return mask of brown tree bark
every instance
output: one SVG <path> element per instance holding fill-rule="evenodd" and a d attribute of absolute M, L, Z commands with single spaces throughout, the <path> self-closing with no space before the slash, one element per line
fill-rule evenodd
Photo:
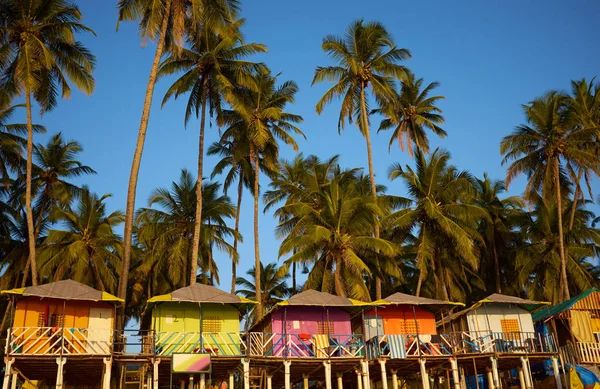
<path fill-rule="evenodd" d="M 32 200 L 32 169 L 33 147 L 33 132 L 32 115 L 31 92 L 28 85 L 26 88 L 27 134 L 28 132 L 27 147 L 26 174 L 26 196 L 25 200 L 26 204 L 26 214 L 28 234 L 28 241 L 29 253 L 28 260 L 31 269 L 32 285 L 38 285 L 38 278 L 36 252 L 36 246 L 35 231 L 33 219 Z"/>
<path fill-rule="evenodd" d="M 558 223 L 559 243 L 559 247 L 561 262 L 561 281 L 563 292 L 561 297 L 563 301 L 570 299 L 570 295 L 568 283 L 566 259 L 564 249 L 564 241 L 562 221 L 562 206 L 560 184 L 560 176 L 559 159 L 557 156 L 554 160 L 555 178 L 557 209 Z"/>
<path fill-rule="evenodd" d="M 243 191 L 243 181 L 242 172 L 240 171 L 239 177 L 237 199 L 237 203 L 235 225 L 235 231 L 236 235 L 234 238 L 233 248 L 235 253 L 237 253 L 238 243 L 237 235 L 239 231 L 240 214 Z M 237 265 L 236 260 L 232 257 L 232 274 L 231 293 L 235 294 L 237 275 Z"/>
<path fill-rule="evenodd" d="M 207 91 L 207 79 L 203 77 L 202 82 L 202 108 L 200 126 L 199 142 L 198 161 L 198 172 L 196 186 L 196 204 L 195 221 L 193 234 L 191 259 L 190 266 L 190 285 L 196 283 L 200 237 L 200 232 L 202 224 L 202 187 L 203 165 L 204 143 L 205 126 Z"/>
<path fill-rule="evenodd" d="M 131 258 L 133 220 L 135 211 L 135 201 L 138 177 L 149 119 L 152 102 L 153 94 L 157 78 L 160 61 L 163 53 L 167 31 L 171 4 L 171 0 L 166 0 L 165 5 L 165 12 L 161 24 L 161 28 L 147 86 L 141 120 L 129 180 L 126 207 L 126 212 L 123 241 L 123 257 L 118 288 L 118 297 L 125 299 L 126 295 L 128 280 L 128 276 Z M 122 319 L 124 312 L 124 306 L 120 310 Z"/>
<path fill-rule="evenodd" d="M 260 247 L 259 246 L 259 175 L 260 171 L 259 166 L 259 160 L 258 153 L 252 144 L 250 146 L 250 155 L 254 165 L 254 190 L 253 188 L 254 196 L 254 238 L 255 260 L 255 279 L 256 299 L 258 303 L 256 307 L 256 320 L 260 320 L 263 315 L 261 273 Z"/>

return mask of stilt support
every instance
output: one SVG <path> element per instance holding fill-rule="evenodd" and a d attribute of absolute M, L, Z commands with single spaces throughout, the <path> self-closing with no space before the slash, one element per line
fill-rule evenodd
<path fill-rule="evenodd" d="M 455 389 L 461 389 L 460 382 L 458 366 L 456 359 L 452 358 L 450 358 L 451 370 L 452 371 L 453 387 Z"/>
<path fill-rule="evenodd" d="M 339 372 L 336 373 L 337 381 L 337 389 L 343 389 L 343 373 Z"/>
<path fill-rule="evenodd" d="M 189 389 L 195 389 L 194 386 L 194 377 L 195 376 L 191 375 L 189 377 Z"/>
<path fill-rule="evenodd" d="M 369 368 L 368 361 L 363 361 L 361 362 L 362 368 L 363 388 L 361 389 L 370 389 L 369 370 Z"/>
<path fill-rule="evenodd" d="M 524 377 L 525 384 L 527 389 L 533 389 L 533 381 L 530 369 L 529 362 L 527 358 L 522 356 L 520 359 L 521 359 L 522 369 Z"/>
<path fill-rule="evenodd" d="M 272 389 L 272 380 L 273 376 L 271 375 L 267 375 L 267 389 Z"/>
<path fill-rule="evenodd" d="M 11 378 L 11 374 L 12 366 L 14 362 L 14 358 L 8 358 L 5 363 L 5 370 L 3 384 L 2 388 L 5 389 L 9 389 Z"/>
<path fill-rule="evenodd" d="M 490 359 L 492 367 L 492 371 L 493 385 L 494 389 L 500 389 L 501 387 L 497 362 L 497 359 L 493 357 L 490 357 Z"/>
<path fill-rule="evenodd" d="M 430 385 L 429 376 L 426 367 L 426 360 L 422 358 L 420 360 L 419 358 L 420 371 L 423 389 L 430 389 Z"/>
<path fill-rule="evenodd" d="M 325 374 L 325 388 L 328 389 L 332 389 L 332 376 L 331 365 L 331 361 L 324 361 L 323 363 Z"/>
<path fill-rule="evenodd" d="M 243 373 L 244 389 L 250 389 L 250 377 L 249 360 L 247 359 L 242 359 L 243 369 Z"/>
<path fill-rule="evenodd" d="M 284 365 L 284 369 L 285 389 L 291 389 L 291 384 L 290 369 L 291 361 L 287 360 L 286 359 L 283 363 Z"/>
<path fill-rule="evenodd" d="M 380 369 L 381 367 L 381 373 L 382 389 L 388 389 L 388 385 L 386 367 L 386 360 L 384 359 L 379 359 Z"/>
<path fill-rule="evenodd" d="M 491 368 L 487 368 L 487 372 L 488 386 L 489 389 L 495 389 L 493 375 L 492 370 Z"/>
<path fill-rule="evenodd" d="M 57 366 L 58 365 L 56 381 L 56 389 L 63 389 L 63 380 L 64 366 L 67 360 L 68 359 L 60 357 L 56 359 Z"/>
<path fill-rule="evenodd" d="M 520 389 L 526 389 L 526 385 L 525 378 L 522 367 L 518 367 L 517 369 L 518 371 L 518 376 L 520 385 Z"/>
<path fill-rule="evenodd" d="M 393 369 L 392 371 L 391 369 L 392 377 L 392 389 L 398 389 L 398 385 L 397 370 Z"/>
<path fill-rule="evenodd" d="M 362 374 L 360 370 L 355 370 L 355 371 L 357 378 L 357 389 L 362 389 L 362 382 L 363 384 Z"/>
<path fill-rule="evenodd" d="M 228 389 L 233 389 L 235 384 L 234 377 L 234 371 L 230 371 L 229 374 L 229 376 Z"/>
<path fill-rule="evenodd" d="M 200 375 L 200 389 L 205 389 L 206 387 L 206 377 L 204 373 L 203 373 L 201 374 Z"/>
<path fill-rule="evenodd" d="M 104 365 L 104 369 L 102 385 L 102 389 L 110 389 L 110 385 L 112 369 L 112 358 L 103 358 Z"/>
<path fill-rule="evenodd" d="M 11 389 L 16 389 L 17 387 L 18 374 L 15 372 L 12 373 L 11 384 Z"/>
<path fill-rule="evenodd" d="M 560 379 L 560 373 L 558 365 L 558 361 L 556 357 L 551 357 L 556 384 L 557 389 L 562 389 L 562 383 Z"/>
<path fill-rule="evenodd" d="M 160 361 L 161 360 L 157 359 L 153 362 L 153 389 L 158 389 L 159 387 L 159 365 Z"/>
<path fill-rule="evenodd" d="M 303 388 L 305 389 L 309 389 L 309 374 L 303 374 Z"/>

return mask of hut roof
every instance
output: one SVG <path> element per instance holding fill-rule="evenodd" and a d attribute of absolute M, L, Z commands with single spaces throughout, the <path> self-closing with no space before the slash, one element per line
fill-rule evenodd
<path fill-rule="evenodd" d="M 397 305 L 410 305 L 425 306 L 434 313 L 436 313 L 450 306 L 464 306 L 464 304 L 459 302 L 452 302 L 421 297 L 414 296 L 398 292 L 380 300 L 375 301 L 369 304 L 374 306 Z"/>
<path fill-rule="evenodd" d="M 525 299 L 522 298 L 495 293 L 477 302 L 471 306 L 461 311 L 452 314 L 442 319 L 438 324 L 439 325 L 447 323 L 463 315 L 480 307 L 485 303 L 498 304 L 510 304 L 518 306 L 529 311 L 533 311 L 543 305 L 548 305 L 548 302 L 542 302 Z"/>
<path fill-rule="evenodd" d="M 62 280 L 42 285 L 6 290 L 2 290 L 0 293 L 3 294 L 16 295 L 26 297 L 32 297 L 49 298 L 67 300 L 90 301 L 103 301 L 115 303 L 123 303 L 124 300 L 105 292 L 100 291 L 78 282 L 71 280 Z"/>
<path fill-rule="evenodd" d="M 537 310 L 536 312 L 532 313 L 532 317 L 534 322 L 544 320 L 566 311 L 573 307 L 576 303 L 591 295 L 594 292 L 600 291 L 594 287 L 570 299 L 556 305 L 542 309 Z"/>
<path fill-rule="evenodd" d="M 340 296 L 338 296 L 328 293 L 309 289 L 293 296 L 287 300 L 277 303 L 278 306 L 322 306 L 335 307 L 354 307 L 368 304 L 359 301 Z"/>
<path fill-rule="evenodd" d="M 223 291 L 213 286 L 196 283 L 190 286 L 178 289 L 168 294 L 154 296 L 148 300 L 148 305 L 157 303 L 170 301 L 175 302 L 214 303 L 239 305 L 252 304 L 256 304 L 255 301 L 229 293 Z"/>

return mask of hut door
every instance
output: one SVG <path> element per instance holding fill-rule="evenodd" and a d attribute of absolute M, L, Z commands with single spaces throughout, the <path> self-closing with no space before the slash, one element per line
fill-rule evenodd
<path fill-rule="evenodd" d="M 381 316 L 365 316 L 365 339 L 370 340 L 376 336 L 380 337 L 384 335 L 383 321 Z"/>
<path fill-rule="evenodd" d="M 88 333 L 86 348 L 86 352 L 90 354 L 109 354 L 110 350 L 112 322 L 112 314 L 113 310 L 109 308 L 90 308 L 89 316 Z"/>

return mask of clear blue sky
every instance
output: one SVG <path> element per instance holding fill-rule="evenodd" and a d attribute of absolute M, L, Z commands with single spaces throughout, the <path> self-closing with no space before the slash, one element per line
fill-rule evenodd
<path fill-rule="evenodd" d="M 342 34 L 350 22 L 358 18 L 381 20 L 392 33 L 398 46 L 408 48 L 414 57 L 405 63 L 421 78 L 442 82 L 438 92 L 448 97 L 442 104 L 449 136 L 443 140 L 432 138 L 434 147 L 440 145 L 452 153 L 454 164 L 479 176 L 487 172 L 494 178 L 503 179 L 506 171 L 500 164 L 499 141 L 523 120 L 520 105 L 548 90 L 568 88 L 571 79 L 590 78 L 600 74 L 600 55 L 598 48 L 600 5 L 597 1 L 430 1 L 426 2 L 389 0 L 383 1 L 327 0 L 314 1 L 246 0 L 243 4 L 243 15 L 247 20 L 245 34 L 248 42 L 265 43 L 269 48 L 269 54 L 259 57 L 284 79 L 296 80 L 300 88 L 296 103 L 288 109 L 304 117 L 303 129 L 309 139 L 299 141 L 302 152 L 325 158 L 340 153 L 343 166 L 366 167 L 366 145 L 356 128 L 351 126 L 340 136 L 337 132 L 338 103 L 333 104 L 319 117 L 315 112 L 315 104 L 328 85 L 310 86 L 315 67 L 331 63 L 320 49 L 322 38 L 327 34 Z M 79 180 L 98 193 L 112 193 L 108 209 L 124 209 L 129 173 L 154 46 L 151 42 L 143 48 L 134 23 L 123 24 L 116 33 L 116 1 L 78 1 L 86 24 L 97 32 L 97 37 L 85 36 L 81 38 L 97 57 L 96 90 L 90 98 L 77 92 L 40 120 L 51 133 L 62 131 L 66 137 L 81 142 L 85 150 L 80 160 L 96 169 L 99 174 Z M 198 121 L 192 120 L 185 130 L 183 126 L 184 99 L 168 103 L 161 111 L 160 102 L 171 80 L 163 79 L 157 85 L 138 186 L 137 207 L 145 206 L 152 188 L 169 186 L 185 167 L 196 173 Z M 389 133 L 374 135 L 374 161 L 378 182 L 388 185 L 390 192 L 402 195 L 404 188 L 399 182 L 388 183 L 386 169 L 393 162 L 410 163 L 409 158 L 396 147 L 388 154 Z M 241 268 L 245 272 L 253 263 L 251 196 L 247 192 L 242 208 L 241 231 L 246 240 L 240 248 Z M 275 221 L 270 214 L 261 215 L 261 256 L 264 263 L 276 261 L 279 244 L 274 235 Z M 228 258 L 217 253 L 223 289 L 229 288 L 230 267 Z M 208 129 L 207 144 L 217 140 L 217 128 Z M 520 194 L 523 182 L 521 178 L 511 188 L 511 193 Z M 216 159 L 208 158 L 204 176 L 210 174 Z M 290 159 L 294 152 L 284 147 L 282 155 Z M 43 142 L 48 136 L 37 136 L 36 142 Z"/>

